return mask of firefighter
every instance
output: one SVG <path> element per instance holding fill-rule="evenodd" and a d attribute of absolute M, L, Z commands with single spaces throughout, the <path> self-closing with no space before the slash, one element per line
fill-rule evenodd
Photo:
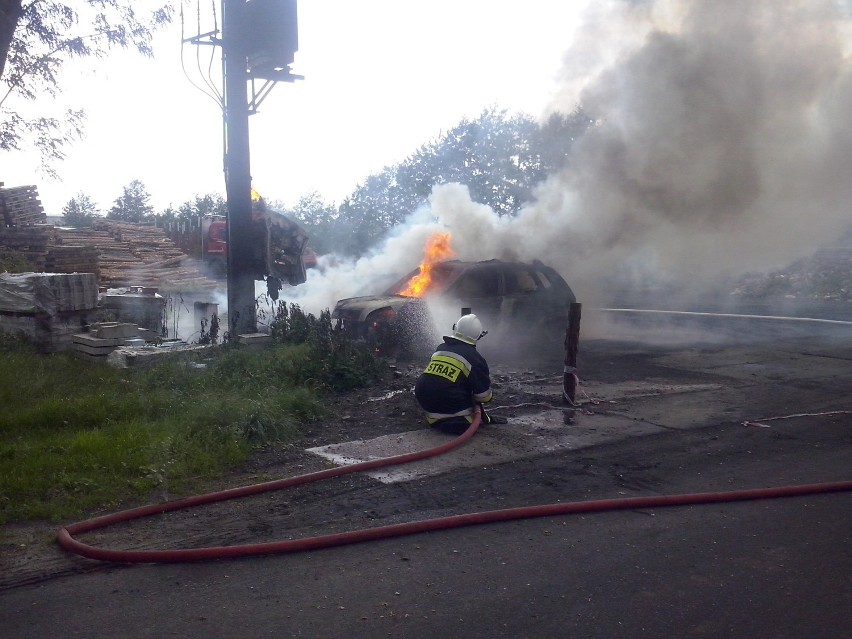
<path fill-rule="evenodd" d="M 476 342 L 487 334 L 476 314 L 465 314 L 453 326 L 452 335 L 445 335 L 443 343 L 438 346 L 415 386 L 415 397 L 426 414 L 426 421 L 435 428 L 453 434 L 460 434 L 465 431 L 473 420 L 476 406 L 481 410 L 483 424 L 506 423 L 506 419 L 486 414 L 482 405 L 492 400 L 489 366 L 485 359 L 476 349 Z"/>

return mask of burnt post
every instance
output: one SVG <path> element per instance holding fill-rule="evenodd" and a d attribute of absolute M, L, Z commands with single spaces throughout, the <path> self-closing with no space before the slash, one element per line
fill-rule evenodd
<path fill-rule="evenodd" d="M 564 341 L 565 353 L 563 376 L 563 402 L 574 406 L 576 397 L 576 368 L 582 303 L 571 302 L 569 310 L 569 319 Z"/>

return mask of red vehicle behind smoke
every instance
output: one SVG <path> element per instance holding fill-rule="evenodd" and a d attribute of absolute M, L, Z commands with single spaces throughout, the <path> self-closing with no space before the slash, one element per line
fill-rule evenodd
<path fill-rule="evenodd" d="M 300 226 L 285 216 L 274 212 L 264 212 L 263 219 L 256 220 L 259 239 L 255 264 L 258 280 L 267 275 L 271 275 L 290 285 L 302 284 L 306 280 L 305 269 L 317 266 L 317 255 L 307 244 L 308 236 Z M 225 216 L 210 215 L 172 222 L 165 230 L 179 247 L 192 256 L 204 261 L 209 275 L 215 278 L 225 278 L 227 274 L 227 225 Z"/>

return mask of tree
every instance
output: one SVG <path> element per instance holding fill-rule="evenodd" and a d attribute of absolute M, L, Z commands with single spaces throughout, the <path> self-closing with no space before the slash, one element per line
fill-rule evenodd
<path fill-rule="evenodd" d="M 285 207 L 276 202 L 272 203 L 271 208 L 278 210 L 291 218 L 302 226 L 309 237 L 309 245 L 319 254 L 339 252 L 338 247 L 343 239 L 345 232 L 339 220 L 338 208 L 333 204 L 326 201 L 315 191 L 301 197 L 294 207 Z"/>
<path fill-rule="evenodd" d="M 542 163 L 542 169 L 547 175 L 564 167 L 568 163 L 574 142 L 588 129 L 594 125 L 592 118 L 578 107 L 573 113 L 567 114 L 555 112 L 550 115 L 544 124 L 540 126 L 534 134 L 532 140 L 532 145 L 536 148 Z"/>
<path fill-rule="evenodd" d="M 64 220 L 64 224 L 75 227 L 86 227 L 91 226 L 94 218 L 101 215 L 97 206 L 88 195 L 80 192 L 65 205 L 62 210 Z"/>
<path fill-rule="evenodd" d="M 180 205 L 178 209 L 178 217 L 190 218 L 199 216 L 216 215 L 223 216 L 227 214 L 227 203 L 221 195 L 217 194 L 208 194 L 203 196 L 195 195 L 194 200 L 187 201 Z"/>
<path fill-rule="evenodd" d="M 141 55 L 152 56 L 151 41 L 154 29 L 171 21 L 173 10 L 170 3 L 161 6 L 143 16 L 131 0 L 90 0 L 64 3 L 53 0 L 0 0 L 0 79 L 5 88 L 0 87 L 0 151 L 16 150 L 28 145 L 40 149 L 43 171 L 56 175 L 51 163 L 64 158 L 64 149 L 72 141 L 81 137 L 83 131 L 84 111 L 70 109 L 61 117 L 25 117 L 9 106 L 9 98 L 14 95 L 23 100 L 42 102 L 45 97 L 55 97 L 61 90 L 60 76 L 64 65 L 72 59 L 105 57 L 110 49 L 134 47 Z"/>
<path fill-rule="evenodd" d="M 389 230 L 403 222 L 411 212 L 426 201 L 435 185 L 458 181 L 468 186 L 473 199 L 488 205 L 500 216 L 514 216 L 525 203 L 532 199 L 535 186 L 567 163 L 574 142 L 592 123 L 580 110 L 570 115 L 555 114 L 542 126 L 526 114 L 509 115 L 504 109 L 488 108 L 473 120 L 465 118 L 449 131 L 423 146 L 403 161 L 368 177 L 339 207 L 335 221 L 337 240 L 333 249 L 342 254 L 359 255 L 381 240 Z"/>
<path fill-rule="evenodd" d="M 123 194 L 115 200 L 114 204 L 108 212 L 107 217 L 109 219 L 136 223 L 144 221 L 144 218 L 153 216 L 153 208 L 149 203 L 150 195 L 141 181 L 137 180 L 132 180 L 129 185 L 123 188 Z"/>

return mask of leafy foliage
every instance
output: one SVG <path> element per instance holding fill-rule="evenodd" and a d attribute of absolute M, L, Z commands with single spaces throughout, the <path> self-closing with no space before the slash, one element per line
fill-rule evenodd
<path fill-rule="evenodd" d="M 0 151 L 14 150 L 33 145 L 41 151 L 42 167 L 48 174 L 56 175 L 51 163 L 65 157 L 64 148 L 82 134 L 84 118 L 83 110 L 68 110 L 63 117 L 39 116 L 27 119 L 6 102 L 13 95 L 23 100 L 31 101 L 54 97 L 61 92 L 61 71 L 70 60 L 85 58 L 104 58 L 112 48 L 135 48 L 141 55 L 152 56 L 151 41 L 154 29 L 171 21 L 173 9 L 169 2 L 144 13 L 139 11 L 139 4 L 124 0 L 91 0 L 73 3 L 50 0 L 1 0 L 0 5 L 0 78 L 6 89 L 0 97 Z"/>
<path fill-rule="evenodd" d="M 212 194 L 200 195 L 196 194 L 192 200 L 188 200 L 179 205 L 176 209 L 171 206 L 161 212 L 156 214 L 159 223 L 182 219 L 186 220 L 193 219 L 210 215 L 223 216 L 227 215 L 227 204 L 224 198 L 218 194 Z"/>
<path fill-rule="evenodd" d="M 303 227 L 310 238 L 310 244 L 318 254 L 334 253 L 342 238 L 342 231 L 338 221 L 337 207 L 323 200 L 319 193 L 314 191 L 301 197 L 296 206 L 290 209 L 276 202 L 272 202 L 272 208 L 281 211 L 290 216 Z"/>
<path fill-rule="evenodd" d="M 149 203 L 150 195 L 142 182 L 138 180 L 132 180 L 129 185 L 123 188 L 123 194 L 115 200 L 114 204 L 108 213 L 106 218 L 128 222 L 142 222 L 145 218 L 153 215 L 153 208 Z"/>
<path fill-rule="evenodd" d="M 86 194 L 81 192 L 66 203 L 62 210 L 64 220 L 64 224 L 78 228 L 91 226 L 94 218 L 100 216 L 101 214 L 95 202 Z"/>
<path fill-rule="evenodd" d="M 285 312 L 281 306 L 276 344 L 263 352 L 233 344 L 198 351 L 190 360 L 170 360 L 144 370 L 122 370 L 81 361 L 66 354 L 38 355 L 14 337 L 0 334 L 0 446 L 0 523 L 25 519 L 71 517 L 91 508 L 111 507 L 131 498 L 148 498 L 153 490 L 162 499 L 184 490 L 193 479 L 213 476 L 244 461 L 253 447 L 294 439 L 301 425 L 322 418 L 324 393 L 357 386 L 383 375 L 384 367 L 369 354 L 341 343 L 327 313 L 317 318 L 291 307 Z"/>
<path fill-rule="evenodd" d="M 555 114 L 541 126 L 526 114 L 509 115 L 507 111 L 490 107 L 473 120 L 465 119 L 435 140 L 423 146 L 402 162 L 370 176 L 335 209 L 314 193 L 304 197 L 292 208 L 283 211 L 303 224 L 311 237 L 311 244 L 319 253 L 332 252 L 345 255 L 361 255 L 381 240 L 390 229 L 400 224 L 416 209 L 425 203 L 435 185 L 451 182 L 460 182 L 468 186 L 474 199 L 488 205 L 499 215 L 515 215 L 523 204 L 531 200 L 534 188 L 549 175 L 567 165 L 573 143 L 591 124 L 590 119 L 580 110 L 569 115 Z"/>
<path fill-rule="evenodd" d="M 34 270 L 34 266 L 25 256 L 18 252 L 4 249 L 0 251 L 0 272 L 19 273 L 30 272 Z"/>
<path fill-rule="evenodd" d="M 333 323 L 329 309 L 321 311 L 319 318 L 303 311 L 298 304 L 289 304 L 283 301 L 275 304 L 272 320 L 270 326 L 274 341 L 285 344 L 303 345 L 303 349 L 294 353 L 294 359 L 274 374 L 288 377 L 291 365 L 313 383 L 324 389 L 337 392 L 356 388 L 381 378 L 386 370 L 381 362 L 362 345 L 349 340 L 337 321 Z"/>

